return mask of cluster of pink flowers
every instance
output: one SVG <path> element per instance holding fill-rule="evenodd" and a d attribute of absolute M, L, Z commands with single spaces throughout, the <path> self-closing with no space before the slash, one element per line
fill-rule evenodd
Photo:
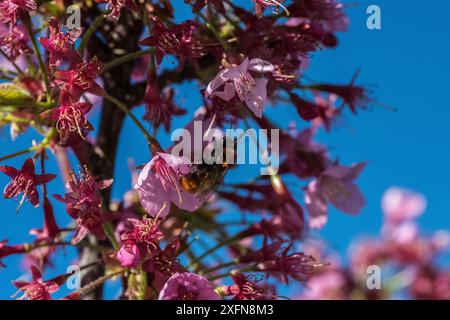
<path fill-rule="evenodd" d="M 298 80 L 306 71 L 314 51 L 338 46 L 336 33 L 346 30 L 348 22 L 343 5 L 336 0 L 307 0 L 301 1 L 247 0 L 255 5 L 250 11 L 230 0 L 185 0 L 193 9 L 188 20 L 177 24 L 177 6 L 170 1 L 100 0 L 90 4 L 77 2 L 81 10 L 81 27 L 65 27 L 65 10 L 54 11 L 56 16 L 48 16 L 48 4 L 29 0 L 6 0 L 0 2 L 0 50 L 6 67 L 1 69 L 0 126 L 10 125 L 13 139 L 29 129 L 45 136 L 25 150 L 0 157 L 1 162 L 32 152 L 19 170 L 2 164 L 0 171 L 11 178 L 3 193 L 5 199 L 20 198 L 18 208 L 27 200 L 36 208 L 42 203 L 44 222 L 42 228 L 29 230 L 36 237 L 32 243 L 12 244 L 0 237 L 0 267 L 11 255 L 23 255 L 32 275 L 32 281 L 14 281 L 26 299 L 52 299 L 70 275 L 64 274 L 49 280 L 43 280 L 46 270 L 58 256 L 60 247 L 77 246 L 81 261 L 96 261 L 79 267 L 98 278 L 62 299 L 101 298 L 95 289 L 113 277 L 120 277 L 123 285 L 119 296 L 124 299 L 198 300 L 215 299 L 257 300 L 280 298 L 279 285 L 290 283 L 320 282 L 322 276 L 342 282 L 342 289 L 349 286 L 342 269 L 325 256 L 302 252 L 302 244 L 311 228 L 321 229 L 327 222 L 329 204 L 352 216 L 359 213 L 366 202 L 356 182 L 366 163 L 343 164 L 313 138 L 320 129 L 332 130 L 335 122 L 344 112 L 356 113 L 372 102 L 366 89 L 352 81 L 345 85 Z M 432 255 L 441 249 L 438 239 L 419 238 L 416 228 L 405 222 L 418 215 L 421 200 L 401 192 L 386 202 L 387 221 L 383 230 L 385 244 L 375 245 L 365 252 L 367 260 L 393 256 L 406 263 L 423 263 L 416 273 L 415 297 L 427 297 L 424 283 L 440 283 L 445 276 L 429 263 Z M 228 139 L 221 133 L 229 126 L 252 126 L 262 129 L 280 129 L 280 169 L 271 175 L 230 183 L 225 178 L 229 170 L 240 170 L 239 165 L 191 161 L 198 153 L 204 155 Z M 176 116 L 187 115 L 193 106 L 183 105 L 177 94 L 177 84 L 197 84 L 203 102 L 184 127 L 191 133 L 199 119 L 203 124 L 201 150 L 191 148 L 192 154 L 173 154 L 176 144 L 164 149 L 157 139 L 160 126 L 170 133 Z M 115 177 L 119 137 L 123 134 L 127 142 L 135 143 L 140 137 L 131 137 L 122 126 L 127 115 L 141 132 L 151 155 L 146 163 L 132 169 L 132 188 L 117 199 L 112 199 L 112 182 L 120 180 Z M 287 102 L 302 125 L 277 127 L 269 115 L 268 106 Z M 58 161 L 65 190 L 50 196 L 46 185 L 57 176 L 44 171 L 50 157 Z M 65 227 L 58 225 L 52 203 L 55 199 L 64 204 L 71 223 Z M 142 120 L 134 114 L 134 109 L 146 108 Z M 97 119 L 92 119 L 94 108 L 101 108 Z M 214 154 L 210 155 L 215 161 L 225 154 Z M 237 207 L 243 214 L 229 215 Z M 114 194 L 125 191 L 115 185 Z M 40 165 L 41 173 L 36 173 L 36 163 Z M 43 19 L 31 18 L 38 13 Z M 439 292 L 432 297 L 443 298 Z M 224 150 L 234 156 L 234 150 Z M 76 4 L 65 0 L 64 5 Z"/>
<path fill-rule="evenodd" d="M 426 201 L 423 196 L 414 192 L 396 187 L 392 187 L 386 191 L 381 202 L 384 215 L 384 221 L 378 238 L 368 238 L 357 241 L 350 246 L 349 251 L 348 265 L 344 265 L 336 256 L 330 256 L 330 261 L 334 261 L 325 273 L 316 275 L 309 279 L 304 294 L 299 297 L 305 299 L 385 299 L 389 298 L 440 299 L 446 300 L 450 299 L 450 271 L 438 262 L 438 257 L 450 248 L 450 234 L 447 230 L 437 231 L 431 235 L 423 235 L 416 220 L 425 211 Z M 372 288 L 367 285 L 368 271 L 369 266 L 376 266 L 380 268 L 380 287 Z"/>

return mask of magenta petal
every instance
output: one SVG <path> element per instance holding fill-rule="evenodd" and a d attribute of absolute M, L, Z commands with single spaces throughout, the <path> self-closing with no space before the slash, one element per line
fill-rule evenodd
<path fill-rule="evenodd" d="M 152 162 L 147 164 L 139 175 L 138 180 L 135 187 L 137 189 L 139 198 L 142 205 L 149 215 L 155 217 L 159 213 L 161 217 L 165 217 L 169 213 L 170 207 L 170 197 L 167 191 L 163 187 L 160 181 L 151 170 Z M 165 203 L 165 207 L 161 212 L 161 210 Z"/>
<path fill-rule="evenodd" d="M 171 167 L 182 174 L 186 174 L 190 172 L 191 170 L 190 165 L 191 167 L 191 163 L 189 159 L 185 157 L 180 157 L 176 156 L 166 153 L 158 153 L 158 156 L 164 159 L 165 162 Z"/>
<path fill-rule="evenodd" d="M 267 86 L 268 80 L 265 78 L 259 78 L 255 79 L 255 85 L 249 92 L 245 93 L 244 97 L 245 99 L 245 103 L 250 110 L 254 113 L 256 117 L 261 118 L 264 111 L 266 102 L 267 94 Z"/>
<path fill-rule="evenodd" d="M 86 235 L 87 235 L 88 231 L 88 229 L 82 226 L 78 226 L 77 229 L 76 229 L 72 239 L 71 242 L 72 245 L 76 245 L 78 243 L 82 240 L 83 240 Z"/>
<path fill-rule="evenodd" d="M 339 195 L 330 199 L 330 202 L 337 208 L 347 213 L 352 214 L 358 214 L 362 208 L 365 204 L 365 200 L 363 195 L 357 186 L 353 183 L 347 183 L 344 187 L 346 189 L 339 193 Z"/>
<path fill-rule="evenodd" d="M 45 282 L 44 285 L 46 289 L 48 292 L 49 293 L 53 293 L 59 290 L 59 285 L 55 282 Z"/>
<path fill-rule="evenodd" d="M 35 171 L 35 167 L 34 160 L 31 158 L 27 158 L 24 163 L 22 167 L 21 171 L 26 172 L 33 173 L 34 175 Z"/>
<path fill-rule="evenodd" d="M 0 172 L 2 172 L 7 175 L 11 178 L 14 179 L 17 175 L 19 172 L 18 170 L 12 167 L 8 166 L 0 166 Z"/>
<path fill-rule="evenodd" d="M 268 61 L 257 58 L 250 60 L 248 68 L 248 70 L 257 72 L 262 73 L 269 72 L 273 72 L 274 70 L 274 66 L 269 62 Z"/>
<path fill-rule="evenodd" d="M 24 288 L 30 285 L 30 282 L 22 281 L 12 281 L 13 285 L 17 287 L 17 288 L 21 290 L 26 289 Z"/>
<path fill-rule="evenodd" d="M 33 281 L 37 281 L 42 280 L 42 276 L 41 272 L 36 266 L 32 265 L 31 267 L 32 277 Z"/>
<path fill-rule="evenodd" d="M 224 86 L 224 87 L 223 91 L 215 91 L 213 95 L 216 96 L 225 101 L 229 101 L 235 96 L 236 92 L 235 86 L 231 83 L 226 83 Z"/>
<path fill-rule="evenodd" d="M 107 188 L 111 186 L 114 180 L 115 179 L 105 179 L 107 180 L 103 180 L 96 183 L 96 188 L 98 188 L 98 190 L 102 190 Z"/>
<path fill-rule="evenodd" d="M 173 190 L 170 194 L 170 198 L 171 200 L 178 208 L 192 212 L 193 211 L 197 210 L 202 204 L 198 198 L 194 194 L 184 191 L 178 184 L 178 190 L 180 191 Z"/>
<path fill-rule="evenodd" d="M 10 181 L 5 187 L 4 192 L 3 194 L 5 199 L 9 199 L 14 197 L 18 195 L 20 191 L 19 190 L 14 182 L 15 181 Z"/>
<path fill-rule="evenodd" d="M 392 187 L 387 190 L 383 196 L 382 201 L 382 206 L 384 214 L 388 221 L 394 223 L 399 223 L 406 220 L 415 218 L 421 215 L 425 211 L 426 205 L 426 201 L 425 197 L 418 193 L 411 191 L 395 187 Z"/>
<path fill-rule="evenodd" d="M 39 198 L 38 193 L 36 188 L 35 188 L 27 195 L 30 202 L 34 207 L 38 207 L 39 205 Z"/>
<path fill-rule="evenodd" d="M 307 207 L 309 215 L 309 224 L 311 228 L 316 229 L 321 229 L 326 223 L 328 219 L 328 213 L 327 202 L 323 198 L 320 193 L 317 182 L 316 180 L 310 183 L 307 190 L 305 194 L 305 203 Z"/>
<path fill-rule="evenodd" d="M 43 174 L 41 175 L 37 175 L 36 179 L 36 183 L 39 185 L 41 184 L 45 184 L 49 182 L 55 178 L 58 177 L 54 174 Z"/>

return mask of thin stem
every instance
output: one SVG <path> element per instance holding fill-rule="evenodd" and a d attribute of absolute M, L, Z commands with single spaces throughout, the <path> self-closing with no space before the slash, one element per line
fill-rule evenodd
<path fill-rule="evenodd" d="M 125 63 L 146 55 L 151 54 L 155 51 L 151 48 L 146 50 L 142 50 L 130 53 L 115 59 L 105 64 L 103 68 L 102 73 L 123 63 Z"/>
<path fill-rule="evenodd" d="M 3 50 L 0 50 L 0 54 L 6 58 L 13 66 L 16 70 L 18 74 L 23 75 L 23 72 L 17 64 L 11 59 L 7 55 Z"/>
<path fill-rule="evenodd" d="M 231 276 L 231 272 L 226 272 L 228 273 L 225 273 L 210 277 L 208 280 L 212 281 L 227 277 Z M 256 265 L 252 265 L 252 266 L 239 270 L 240 273 L 249 272 L 255 272 L 259 271 Z"/>
<path fill-rule="evenodd" d="M 44 79 L 45 87 L 46 91 L 47 101 L 51 101 L 51 96 L 49 90 L 50 87 L 48 73 L 43 61 L 41 53 L 38 46 L 32 26 L 31 21 L 31 19 L 26 19 L 23 21 L 30 38 L 33 46 L 33 48 L 37 57 L 40 70 Z"/>
<path fill-rule="evenodd" d="M 239 264 L 239 260 L 237 259 L 236 259 L 229 262 L 217 265 L 213 267 L 207 269 L 203 271 L 202 270 L 202 274 L 208 274 L 218 270 Z"/>
<path fill-rule="evenodd" d="M 56 133 L 56 128 L 55 130 L 54 128 L 49 130 L 43 140 L 38 144 L 29 148 L 20 151 L 1 157 L 0 158 L 0 162 L 4 161 L 11 158 L 25 154 L 35 151 L 39 151 L 40 149 L 44 148 L 49 145 L 53 138 Z"/>
<path fill-rule="evenodd" d="M 144 135 L 149 144 L 151 148 L 152 152 L 157 151 L 161 151 L 162 149 L 158 141 L 152 136 L 151 136 L 145 128 L 132 112 L 122 103 L 117 99 L 109 94 L 105 94 L 104 98 L 114 104 L 131 118 Z"/>
<path fill-rule="evenodd" d="M 212 253 L 217 250 L 223 247 L 224 246 L 234 242 L 240 240 L 245 237 L 241 234 L 238 234 L 234 236 L 216 244 L 216 245 L 205 252 L 195 260 L 191 262 L 191 263 L 188 268 L 191 267 L 195 267 L 197 272 L 199 262 Z"/>
<path fill-rule="evenodd" d="M 206 16 L 203 13 L 199 12 L 196 14 L 204 20 L 207 27 L 214 35 L 225 49 L 229 49 L 229 45 L 224 41 L 215 27 L 212 23 L 210 23 Z"/>
<path fill-rule="evenodd" d="M 147 275 L 146 271 L 142 269 L 139 274 L 140 278 L 140 285 L 138 297 L 138 300 L 145 300 L 147 289 Z"/>
<path fill-rule="evenodd" d="M 88 41 L 94 33 L 97 28 L 98 28 L 105 18 L 106 17 L 102 14 L 103 15 L 98 16 L 92 23 L 83 36 L 79 46 L 77 51 L 79 51 L 81 56 L 83 57 L 84 51 L 87 45 Z"/>
<path fill-rule="evenodd" d="M 108 222 L 104 224 L 103 225 L 103 229 L 106 235 L 110 241 L 116 251 L 120 249 L 120 246 L 115 236 L 114 230 L 112 222 Z"/>
<path fill-rule="evenodd" d="M 0 162 L 13 158 L 17 156 L 18 156 L 29 153 L 35 151 L 37 151 L 39 148 L 36 147 L 38 146 L 34 146 L 29 148 L 10 154 L 2 157 L 0 157 Z"/>

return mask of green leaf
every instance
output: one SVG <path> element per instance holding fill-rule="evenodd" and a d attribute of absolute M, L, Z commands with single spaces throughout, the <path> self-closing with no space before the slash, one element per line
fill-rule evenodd
<path fill-rule="evenodd" d="M 0 106 L 20 106 L 21 104 L 25 104 L 33 102 L 33 98 L 29 92 L 23 88 L 15 84 L 11 83 L 0 83 Z"/>

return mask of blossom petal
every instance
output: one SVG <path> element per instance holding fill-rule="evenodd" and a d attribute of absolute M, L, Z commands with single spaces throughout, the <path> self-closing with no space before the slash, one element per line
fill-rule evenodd
<path fill-rule="evenodd" d="M 0 166 L 0 172 L 2 172 L 7 175 L 11 178 L 14 179 L 17 175 L 19 172 L 18 170 L 12 167 L 8 166 Z"/>
<path fill-rule="evenodd" d="M 362 208 L 365 204 L 365 200 L 363 195 L 355 183 L 346 183 L 344 187 L 345 189 L 336 196 L 329 199 L 332 204 L 337 208 L 347 213 L 352 214 L 358 214 Z"/>
<path fill-rule="evenodd" d="M 156 217 L 159 213 L 160 217 L 165 217 L 169 213 L 170 207 L 170 197 L 169 192 L 165 191 L 160 181 L 151 170 L 152 161 L 147 164 L 139 175 L 135 188 L 138 192 L 138 194 L 141 204 L 150 216 Z M 165 205 L 164 209 L 161 208 Z"/>
<path fill-rule="evenodd" d="M 248 92 L 244 93 L 245 103 L 250 110 L 254 113 L 256 117 L 261 118 L 264 111 L 266 102 L 267 94 L 267 86 L 268 80 L 265 78 L 256 78 L 255 81 L 255 86 Z"/>
<path fill-rule="evenodd" d="M 317 180 L 313 180 L 308 186 L 307 190 L 305 194 L 305 203 L 308 209 L 309 216 L 310 216 L 309 220 L 309 224 L 311 228 L 316 229 L 321 229 L 326 223 L 328 219 L 328 212 L 327 203 L 320 194 L 320 190 L 318 188 Z"/>

